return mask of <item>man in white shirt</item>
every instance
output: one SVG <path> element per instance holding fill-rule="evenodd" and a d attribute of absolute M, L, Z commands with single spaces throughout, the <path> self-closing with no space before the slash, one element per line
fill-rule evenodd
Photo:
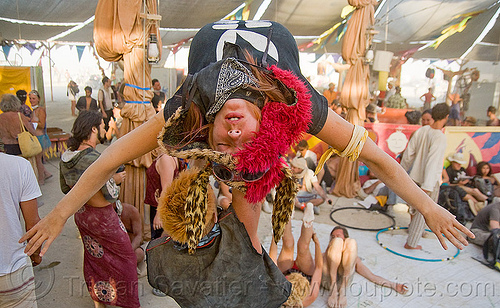
<path fill-rule="evenodd" d="M 432 109 L 432 116 L 434 123 L 420 128 L 413 134 L 403 155 L 401 165 L 409 174 L 412 179 L 435 201 L 437 201 L 446 147 L 446 138 L 442 130 L 448 119 L 450 108 L 444 103 L 436 104 Z M 421 213 L 410 207 L 410 213 L 412 217 L 408 230 L 409 233 L 407 241 L 404 247 L 408 249 L 422 249 L 418 242 L 425 228 L 425 220 Z"/>
<path fill-rule="evenodd" d="M 32 264 L 37 265 L 41 262 L 40 249 L 33 254 L 30 261 L 24 251 L 26 243 L 18 243 L 19 238 L 24 234 L 20 220 L 21 212 L 25 223 L 26 231 L 32 228 L 39 220 L 37 198 L 41 196 L 41 192 L 31 165 L 25 158 L 3 153 L 3 143 L 0 138 L 0 169 L 2 173 L 0 180 L 0 295 L 0 307 L 37 307 L 35 289 L 35 285 Z"/>

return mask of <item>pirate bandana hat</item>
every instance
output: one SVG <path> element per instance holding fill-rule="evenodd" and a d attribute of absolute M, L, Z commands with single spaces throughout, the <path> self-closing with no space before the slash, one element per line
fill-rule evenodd
<path fill-rule="evenodd" d="M 303 82 L 311 96 L 312 112 L 315 116 L 314 121 L 309 124 L 308 133 L 314 135 L 318 133 L 324 125 L 327 117 L 328 105 L 325 97 L 316 91 L 306 78 L 302 75 L 299 64 L 299 52 L 294 38 L 287 28 L 277 22 L 262 20 L 241 21 L 229 20 L 223 20 L 208 24 L 201 28 L 192 40 L 188 60 L 188 74 L 194 74 L 211 64 L 224 58 L 225 44 L 230 43 L 238 46 L 242 50 L 249 52 L 256 61 L 258 65 L 265 68 L 274 65 L 283 70 L 290 71 Z M 237 59 L 245 59 L 241 55 Z"/>
<path fill-rule="evenodd" d="M 263 104 L 265 95 L 258 90 L 256 81 L 251 71 L 252 65 L 241 58 L 243 54 L 237 45 L 225 43 L 229 55 L 238 57 L 229 57 L 209 65 L 193 75 L 187 77 L 177 96 L 171 99 L 167 107 L 172 114 L 173 106 L 180 106 L 168 119 L 159 138 L 160 146 L 170 155 L 182 158 L 207 158 L 211 161 L 219 163 L 239 172 L 265 173 L 263 177 L 255 182 L 228 182 L 229 185 L 246 192 L 245 198 L 252 204 L 263 200 L 270 189 L 277 186 L 277 194 L 272 221 L 275 241 L 279 240 L 293 210 L 293 204 L 296 193 L 296 185 L 282 157 L 288 150 L 290 146 L 296 143 L 307 129 L 311 116 L 311 108 L 310 95 L 307 88 L 301 80 L 290 71 L 283 70 L 274 65 L 267 68 L 258 68 L 272 78 L 287 98 L 285 102 L 269 102 Z M 185 147 L 178 149 L 182 127 L 182 122 L 191 103 L 196 104 L 208 122 L 212 121 L 215 115 L 227 100 L 234 97 L 244 98 L 258 106 L 263 111 L 259 130 L 252 141 L 244 145 L 243 149 L 233 155 L 222 153 L 208 149 L 207 142 L 197 141 Z M 203 232 L 192 232 L 197 235 Z"/>

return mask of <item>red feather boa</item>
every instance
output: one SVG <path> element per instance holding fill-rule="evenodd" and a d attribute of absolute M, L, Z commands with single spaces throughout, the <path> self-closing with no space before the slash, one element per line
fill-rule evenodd
<path fill-rule="evenodd" d="M 306 132 L 311 121 L 311 106 L 310 95 L 307 88 L 302 81 L 291 72 L 280 69 L 274 65 L 270 67 L 276 77 L 288 87 L 295 90 L 297 98 L 297 103 L 291 107 L 282 102 L 270 102 L 265 105 L 262 110 L 262 118 L 259 130 L 252 142 L 245 145 L 244 148 L 235 154 L 238 161 L 237 170 L 242 171 L 254 172 L 263 171 L 269 169 L 262 179 L 251 183 L 246 183 L 247 192 L 245 198 L 252 203 L 257 203 L 263 200 L 268 192 L 282 180 L 284 175 L 281 169 L 284 163 L 283 155 L 285 155 L 290 147 L 301 139 L 303 133 Z"/>

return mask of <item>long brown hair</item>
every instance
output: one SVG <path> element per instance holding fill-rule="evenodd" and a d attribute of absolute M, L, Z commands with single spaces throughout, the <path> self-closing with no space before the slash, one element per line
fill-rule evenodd
<path fill-rule="evenodd" d="M 181 148 L 189 144 L 198 140 L 203 140 L 207 141 L 211 148 L 214 148 L 212 137 L 213 137 L 213 124 L 207 124 L 203 125 L 204 117 L 199 108 L 192 100 L 183 123 L 183 138 L 175 148 Z M 256 62 L 252 57 L 248 51 L 245 51 L 245 55 L 246 61 L 252 65 L 250 65 L 253 76 L 254 75 L 257 86 L 250 86 L 250 88 L 260 92 L 265 96 L 264 105 L 271 101 L 282 102 L 286 102 L 291 99 L 286 97 L 280 86 L 280 81 L 272 77 L 272 75 L 257 67 Z M 256 108 L 250 108 L 254 115 L 260 124 L 261 119 L 261 110 L 256 106 L 252 104 Z"/>
<path fill-rule="evenodd" d="M 478 163 L 476 167 L 476 175 L 483 176 L 491 176 L 492 169 L 490 164 L 489 163 L 485 161 L 482 161 Z M 486 166 L 485 165 L 489 167 L 489 171 L 488 174 L 484 175 L 482 173 L 482 167 Z"/>

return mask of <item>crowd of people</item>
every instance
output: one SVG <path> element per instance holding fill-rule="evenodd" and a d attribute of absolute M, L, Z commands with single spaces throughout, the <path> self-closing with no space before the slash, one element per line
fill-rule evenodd
<path fill-rule="evenodd" d="M 51 177 L 37 157 L 33 168 L 23 159 L 15 138 L 23 126 L 43 143 L 47 128 L 45 108 L 39 106 L 40 96 L 37 91 L 30 91 L 31 113 L 15 95 L 4 95 L 0 104 L 0 150 L 0 164 L 18 177 L 17 185 L 0 185 L 0 200 L 8 215 L 0 220 L 19 221 L 22 210 L 27 232 L 23 235 L 18 225 L 0 238 L 11 249 L 2 251 L 1 279 L 14 281 L 18 271 L 30 267 L 28 260 L 16 268 L 8 267 L 14 258 L 31 257 L 33 266 L 38 263 L 60 233 L 68 218 L 73 215 L 84 246 L 83 272 L 88 291 L 96 306 L 140 307 L 137 281 L 147 256 L 147 276 L 156 296 L 173 296 L 180 305 L 206 307 L 219 301 L 231 306 L 302 307 L 310 305 L 317 299 L 321 286 L 329 292 L 328 307 L 346 307 L 346 290 L 356 272 L 372 282 L 405 294 L 407 287 L 371 273 L 358 256 L 357 245 L 345 228 L 336 227 L 329 233 L 329 245 L 322 250 L 314 226 L 315 215 L 320 215 L 319 206 L 333 203 L 329 194 L 334 185 L 340 156 L 360 160 L 369 168 L 371 181 L 362 188 L 366 194 L 392 193 L 404 199 L 410 206 L 411 221 L 405 249 L 422 249 L 418 243 L 425 225 L 432 230 L 443 247 L 447 248 L 444 238 L 460 249 L 467 244 L 466 237 L 479 241 L 487 230 L 498 228 L 498 205 L 494 201 L 494 180 L 488 163 L 477 165 L 477 188 L 469 188 L 460 176 L 462 162 L 456 154 L 448 159 L 452 164 L 443 172 L 446 142 L 442 129 L 448 121 L 450 108 L 442 102 L 422 114 L 422 125 L 411 138 L 399 164 L 387 155 L 368 137 L 365 128 L 345 122 L 334 83 L 321 96 L 300 72 L 297 49 L 283 48 L 293 43 L 293 36 L 277 22 L 245 30 L 263 36 L 280 51 L 280 62 L 245 41 L 237 45 L 226 42 L 222 59 L 216 57 L 216 45 L 226 29 L 209 25 L 202 28 L 191 43 L 189 75 L 173 97 L 167 100 L 158 80 L 152 80 L 156 116 L 123 137 L 119 129 L 119 107 L 124 102 L 119 91 L 115 91 L 108 77 L 104 77 L 96 99 L 92 98 L 92 88 L 86 86 L 84 95 L 77 100 L 78 86 L 72 81 L 67 85 L 72 114 L 76 116 L 66 152 L 62 154 L 59 166 L 61 190 L 65 195 L 48 215 L 40 219 L 36 210 L 40 190 L 33 178 L 38 173 L 38 184 Z M 150 208 L 150 241 L 145 249 L 142 220 L 136 208 L 119 200 L 120 185 L 127 175 L 121 165 L 156 148 L 159 154 L 146 172 L 147 180 L 145 202 Z M 478 211 L 471 231 L 457 221 L 451 213 L 437 204 L 441 178 L 446 172 L 450 185 L 462 189 Z M 172 289 L 174 281 L 192 285 L 202 280 L 207 283 L 225 282 L 246 285 L 246 295 L 209 293 L 191 288 Z M 264 199 L 271 202 L 273 236 L 268 255 L 256 233 Z M 302 138 L 305 132 L 316 136 L 339 153 L 323 162 Z M 399 86 L 390 84 L 385 107 L 408 108 Z M 295 241 L 290 227 L 293 210 L 303 211 L 300 237 Z M 35 306 L 34 285 L 21 285 L 26 294 L 22 300 Z M 101 155 L 96 145 L 117 138 Z M 369 121 L 374 123 L 380 106 L 371 105 Z M 423 103 L 433 102 L 431 88 Z M 325 167 L 316 175 L 314 170 L 323 163 Z M 284 242 L 279 253 L 277 243 Z M 244 29 L 245 23 L 234 24 Z M 288 153 L 292 146 L 296 153 Z M 9 291 L 20 286 L 11 285 Z M 309 247 L 312 240 L 314 253 Z"/>
<path fill-rule="evenodd" d="M 365 122 L 372 123 L 380 123 L 376 114 L 386 114 L 387 108 L 394 109 L 400 109 L 407 110 L 405 119 L 398 113 L 385 117 L 392 117 L 396 116 L 401 118 L 390 118 L 390 123 L 401 123 L 426 125 L 426 120 L 430 120 L 430 114 L 431 108 L 437 104 L 437 98 L 434 94 L 434 87 L 429 87 L 427 92 L 418 97 L 422 103 L 421 107 L 408 105 L 406 98 L 401 93 L 402 89 L 397 83 L 397 79 L 394 78 L 387 83 L 387 89 L 384 91 L 371 91 L 370 102 L 365 108 L 366 115 Z M 446 126 L 475 126 L 479 125 L 494 126 L 500 126 L 500 121 L 497 117 L 497 108 L 489 105 L 485 112 L 487 120 L 478 124 L 478 119 L 473 116 L 468 116 L 461 96 L 457 93 L 451 93 L 445 101 L 448 101 L 451 108 L 449 117 Z M 325 97 L 328 101 L 329 107 L 338 114 L 345 118 L 346 108 L 340 103 L 340 91 L 336 91 L 334 83 L 329 83 L 327 88 L 322 92 Z M 427 112 L 428 116 L 424 116 Z"/>

